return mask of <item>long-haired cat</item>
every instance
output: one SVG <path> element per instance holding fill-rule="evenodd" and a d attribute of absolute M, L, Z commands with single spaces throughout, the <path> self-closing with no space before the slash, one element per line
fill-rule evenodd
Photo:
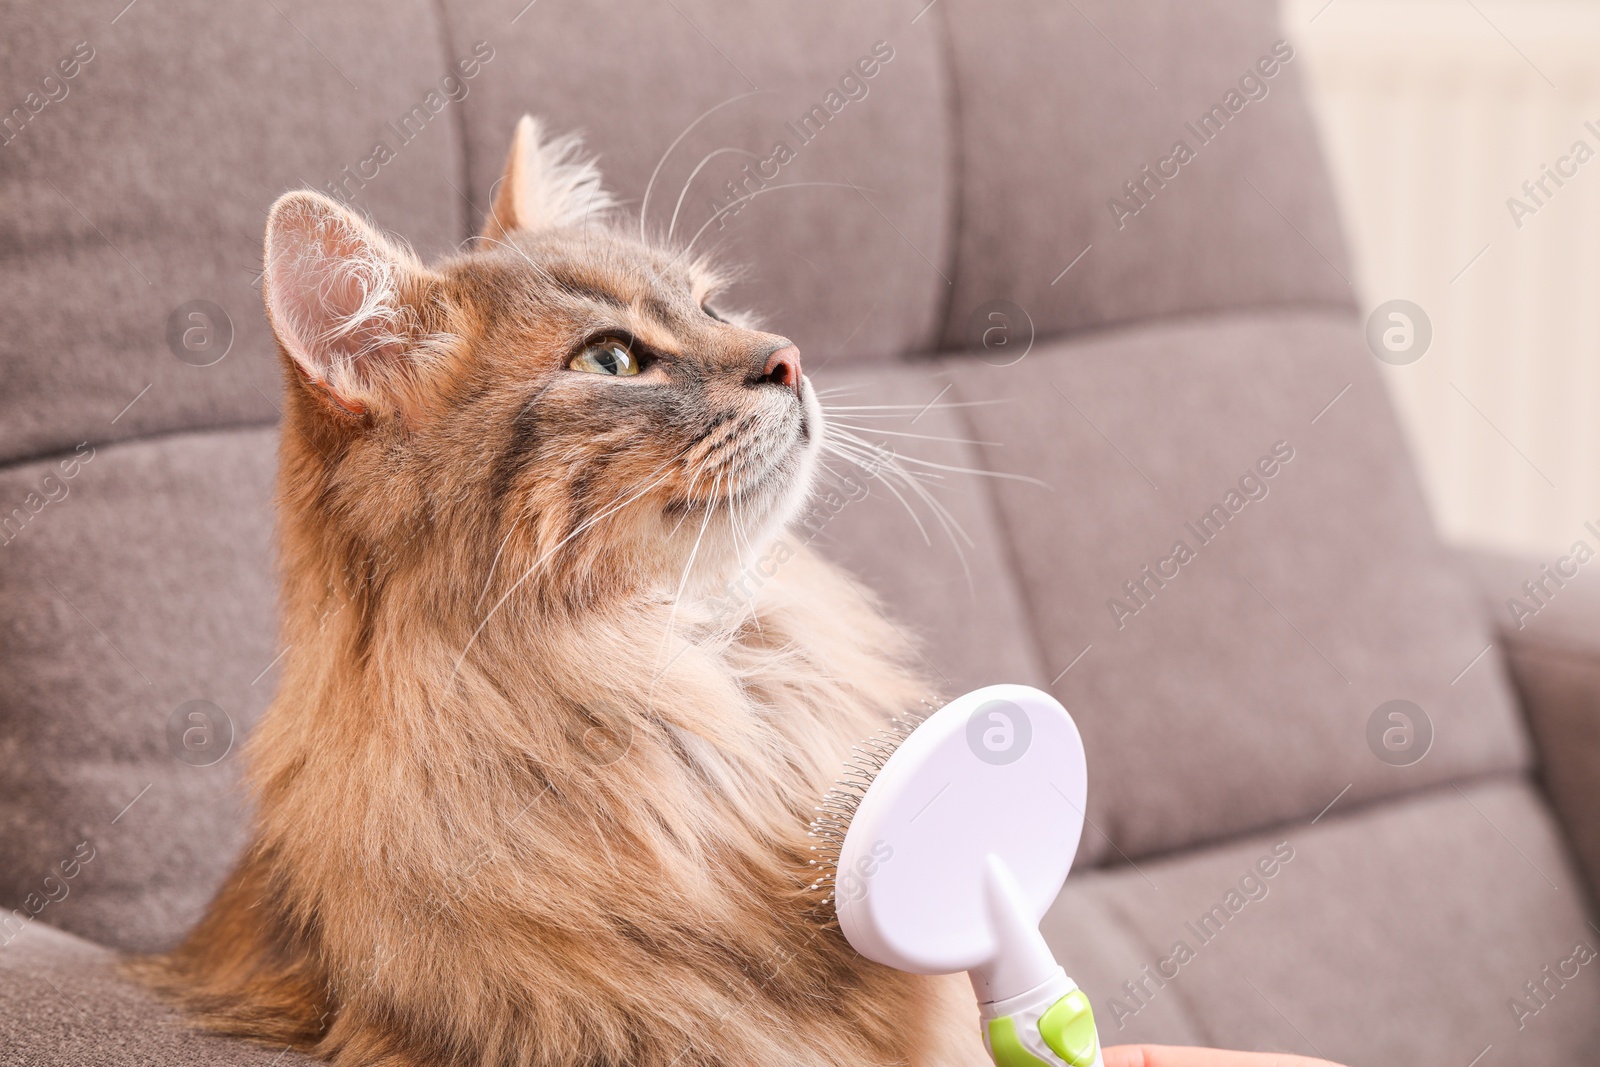
<path fill-rule="evenodd" d="M 802 550 L 747 603 L 719 596 L 806 499 L 825 426 L 795 346 L 709 309 L 719 278 L 703 261 L 629 237 L 572 138 L 541 143 L 536 123 L 522 119 L 482 238 L 468 251 L 429 268 L 337 203 L 309 191 L 285 194 L 269 214 L 263 290 L 288 383 L 278 493 L 286 660 L 278 693 L 246 749 L 256 806 L 252 842 L 200 924 L 177 950 L 133 967 L 214 1029 L 304 1049 L 340 1065 L 749 1066 L 986 1063 L 966 982 L 901 975 L 866 962 L 820 920 L 803 883 L 809 817 L 857 742 L 925 697 L 898 633 L 834 569 Z"/>

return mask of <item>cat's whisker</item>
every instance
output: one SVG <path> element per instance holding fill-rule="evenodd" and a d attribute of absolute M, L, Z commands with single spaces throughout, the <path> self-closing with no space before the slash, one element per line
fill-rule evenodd
<path fill-rule="evenodd" d="M 581 523 L 552 547 L 540 555 L 496 602 L 474 630 L 454 665 L 453 676 L 458 673 L 465 658 L 488 623 L 505 603 L 540 566 L 562 547 L 587 529 L 666 481 L 671 476 L 669 472 L 653 478 L 630 495 Z M 657 468 L 653 475 L 665 470 L 682 456 L 673 457 Z"/>
<path fill-rule="evenodd" d="M 666 234 L 665 241 L 670 243 L 674 235 L 676 223 L 684 201 L 694 181 L 702 169 L 713 159 L 720 155 L 733 153 L 753 158 L 760 158 L 757 153 L 733 147 L 722 147 L 709 153 L 693 168 L 676 201 Z"/>
<path fill-rule="evenodd" d="M 740 100 L 756 95 L 773 93 L 775 90 L 758 89 L 731 97 L 709 108 L 689 124 L 684 129 L 670 144 L 652 171 L 639 205 L 640 233 L 641 243 L 646 241 L 646 217 L 648 202 L 655 183 L 662 168 L 671 154 L 690 132 L 713 113 Z"/>
<path fill-rule="evenodd" d="M 878 480 L 903 506 L 917 528 L 925 544 L 931 546 L 931 540 L 917 512 L 891 482 L 864 460 L 872 457 L 859 457 L 844 450 L 831 442 L 824 446 L 859 468 L 870 477 Z"/>
<path fill-rule="evenodd" d="M 971 583 L 971 576 L 962 542 L 968 547 L 975 547 L 975 542 L 943 502 L 937 499 L 932 493 L 920 480 L 913 478 L 906 483 L 928 506 L 940 524 L 955 549 L 969 587 Z"/>
<path fill-rule="evenodd" d="M 678 520 L 669 532 L 669 536 L 676 536 L 679 532 L 693 510 L 691 500 L 684 508 Z"/>
<path fill-rule="evenodd" d="M 861 432 L 957 444 L 991 447 L 1001 447 L 1002 443 L 998 442 L 959 438 L 940 435 L 909 433 L 911 432 L 889 430 L 878 427 L 863 427 L 832 419 L 829 428 L 837 428 L 841 430 Z"/>
<path fill-rule="evenodd" d="M 959 408 L 1002 405 L 1010 402 L 1008 400 L 990 400 L 958 401 L 926 403 L 852 405 L 823 405 L 824 412 L 849 411 L 912 411 L 941 410 Z M 819 397 L 825 394 L 819 393 Z"/>
<path fill-rule="evenodd" d="M 916 417 L 906 412 L 899 412 L 879 414 L 824 406 L 824 414 L 831 420 L 843 418 L 854 419 L 896 420 L 910 422 Z M 928 408 L 924 405 L 917 406 L 915 410 L 944 410 L 941 408 Z"/>
<path fill-rule="evenodd" d="M 984 469 L 957 466 L 891 452 L 897 462 L 903 462 L 926 468 L 960 474 L 1022 482 L 1046 488 L 1051 488 L 1048 483 L 1030 476 Z M 874 450 L 873 445 L 846 429 L 840 427 L 837 434 L 841 440 L 848 441 L 868 450 Z M 871 433 L 886 433 L 890 432 L 873 429 Z M 989 444 L 986 442 L 974 442 L 980 444 Z"/>
<path fill-rule="evenodd" d="M 817 182 L 794 182 L 767 186 L 736 198 L 713 213 L 693 236 L 688 244 L 674 258 L 669 265 L 674 265 L 692 249 L 694 245 L 712 223 L 717 221 L 730 211 L 763 194 L 783 189 L 810 187 L 833 187 L 853 189 L 859 191 L 859 187 L 848 183 L 815 181 Z"/>
<path fill-rule="evenodd" d="M 818 466 L 821 474 L 833 480 L 833 484 L 839 488 L 848 488 L 851 483 L 847 476 L 843 474 L 827 461 L 837 454 L 826 450 L 819 455 Z"/>
<path fill-rule="evenodd" d="M 891 450 L 875 446 L 849 432 L 842 432 L 825 444 L 836 454 L 854 463 L 870 477 L 876 478 L 901 502 L 913 519 L 926 543 L 931 544 L 925 528 L 913 508 L 895 486 L 891 474 L 898 478 L 903 486 L 926 504 L 956 551 L 965 576 L 970 586 L 971 576 L 962 542 L 970 547 L 976 544 L 945 505 L 935 497 L 924 484 L 924 480 L 939 477 L 925 472 L 911 471 L 900 465 L 901 456 Z"/>
<path fill-rule="evenodd" d="M 819 454 L 819 468 L 822 474 L 832 486 L 847 493 L 861 490 L 863 486 L 850 475 L 848 469 L 859 469 L 861 465 L 858 461 L 835 451 L 825 450 Z M 849 468 L 843 471 L 828 461 L 831 459 L 841 459 Z"/>
<path fill-rule="evenodd" d="M 759 558 L 756 552 L 755 545 L 751 542 L 748 530 L 743 533 L 744 542 L 750 553 L 750 564 L 745 564 L 743 553 L 737 551 L 737 542 L 740 536 L 740 522 L 736 509 L 732 507 L 732 500 L 729 507 L 733 517 L 733 523 L 732 527 L 736 545 L 736 554 L 739 561 L 741 574 L 745 573 L 747 567 L 755 567 Z M 759 613 L 752 608 L 750 616 L 758 635 L 764 635 L 760 624 Z"/>
<path fill-rule="evenodd" d="M 466 243 L 473 241 L 480 241 L 488 244 L 501 246 L 513 252 L 526 262 L 547 283 L 556 284 L 546 269 L 540 266 L 528 256 L 526 252 L 514 245 L 503 240 L 479 234 L 469 238 Z"/>
<path fill-rule="evenodd" d="M 694 509 L 694 495 L 700 480 L 705 472 L 704 466 L 697 465 L 691 474 L 689 483 L 683 494 L 685 505 L 683 512 L 670 532 L 668 536 L 676 536 Z"/>
<path fill-rule="evenodd" d="M 1049 484 L 1035 477 L 1007 472 L 945 464 L 912 456 L 898 456 L 901 461 L 920 467 L 957 474 L 1019 482 L 1045 488 L 1051 488 Z M 929 477 L 938 477 L 936 474 Z"/>
<path fill-rule="evenodd" d="M 727 497 L 728 526 L 729 538 L 734 551 L 736 566 L 742 570 L 744 566 L 744 549 L 741 544 L 738 505 L 738 494 L 730 491 Z"/>
<path fill-rule="evenodd" d="M 715 511 L 715 502 L 721 486 L 720 472 L 712 489 L 712 499 L 705 510 L 705 515 L 682 572 L 669 614 L 668 620 L 656 658 L 651 689 L 652 695 L 655 683 L 670 664 L 662 667 L 662 660 L 668 649 L 675 631 L 676 616 L 701 544 Z"/>
<path fill-rule="evenodd" d="M 945 505 L 940 501 L 917 478 L 907 478 L 906 485 L 929 507 L 955 552 L 969 590 L 973 589 L 972 575 L 963 544 L 967 547 L 975 547 L 975 542 Z"/>
<path fill-rule="evenodd" d="M 963 545 L 975 548 L 975 542 L 945 504 L 934 495 L 931 490 L 918 479 L 912 478 L 906 483 L 929 508 L 941 526 L 956 552 L 968 584 L 972 582 Z"/>
<path fill-rule="evenodd" d="M 508 529 L 506 534 L 499 545 L 486 575 L 483 587 L 473 604 L 473 610 L 477 611 L 480 606 L 490 587 L 502 553 L 517 529 L 517 525 L 513 522 Z"/>

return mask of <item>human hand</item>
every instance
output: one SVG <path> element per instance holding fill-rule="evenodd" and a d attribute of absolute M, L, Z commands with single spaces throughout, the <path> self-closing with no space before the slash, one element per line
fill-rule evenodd
<path fill-rule="evenodd" d="M 1278 1053 L 1248 1053 L 1196 1048 L 1148 1045 L 1110 1047 L 1103 1049 L 1104 1067 L 1338 1067 L 1328 1061 Z"/>

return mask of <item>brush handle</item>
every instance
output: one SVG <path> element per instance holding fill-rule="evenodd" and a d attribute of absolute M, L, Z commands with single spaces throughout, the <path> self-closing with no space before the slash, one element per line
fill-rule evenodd
<path fill-rule="evenodd" d="M 986 857 L 984 879 L 987 918 L 998 947 L 995 957 L 968 972 L 979 999 L 984 1041 L 997 1067 L 1102 1067 L 1099 1041 L 1088 998 L 1057 964 L 1012 873 L 1001 858 L 991 853 Z"/>
<path fill-rule="evenodd" d="M 1100 1044 L 1088 998 L 1059 967 L 1053 977 L 1035 989 L 1012 999 L 979 1005 L 984 1044 L 997 1067 L 1103 1067 Z"/>

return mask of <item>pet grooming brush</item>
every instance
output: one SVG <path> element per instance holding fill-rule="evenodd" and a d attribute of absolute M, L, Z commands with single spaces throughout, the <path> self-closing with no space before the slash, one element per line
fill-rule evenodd
<path fill-rule="evenodd" d="M 1081 738 L 1068 712 L 1047 693 L 1021 685 L 995 685 L 966 694 L 919 722 L 896 722 L 891 730 L 861 745 L 846 775 L 824 800 L 812 825 L 819 889 L 827 888 L 841 930 L 853 948 L 871 960 L 907 972 L 927 975 L 967 971 L 977 995 L 984 1041 L 997 1067 L 1101 1067 L 1100 1047 L 1088 999 L 1057 963 L 1037 927 L 1068 875 L 1083 827 L 1087 766 Z"/>

